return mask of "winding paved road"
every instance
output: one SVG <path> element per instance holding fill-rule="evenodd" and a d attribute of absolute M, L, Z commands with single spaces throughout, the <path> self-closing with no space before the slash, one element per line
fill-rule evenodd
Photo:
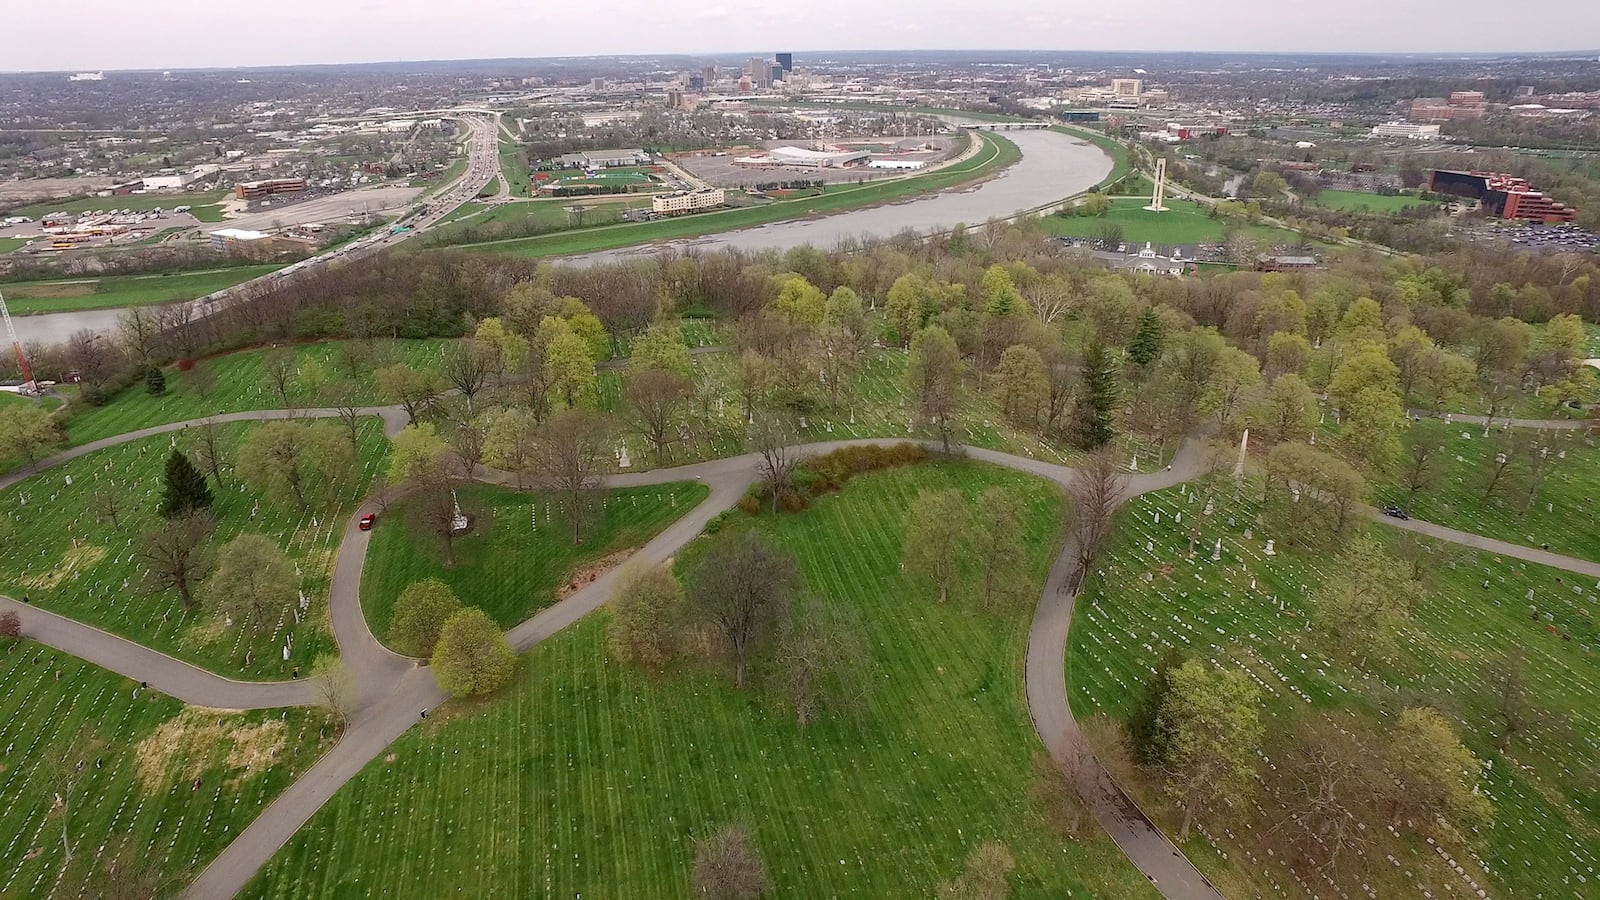
<path fill-rule="evenodd" d="M 206 869 L 184 894 L 185 898 L 228 898 L 239 892 L 308 819 L 428 710 L 445 700 L 428 669 L 385 648 L 370 631 L 360 608 L 359 587 L 370 534 L 356 527 L 360 515 L 380 507 L 377 496 L 364 503 L 348 521 L 330 583 L 330 621 L 343 659 L 356 680 L 361 698 L 340 741 L 303 776 L 283 791 Z M 249 709 L 315 702 L 309 682 L 238 683 L 31 605 L 0 597 L 0 610 L 19 611 L 26 636 L 151 686 L 194 705 Z M 1066 694 L 1065 657 L 1075 598 L 1071 590 L 1076 554 L 1070 540 L 1053 563 L 1031 626 L 1025 672 L 1026 694 L 1037 733 L 1058 762 L 1064 762 L 1078 734 Z M 1220 894 L 1096 764 L 1077 771 L 1078 785 L 1100 825 L 1164 896 L 1184 900 L 1215 900 Z M 638 550 L 634 558 L 662 563 L 700 533 L 712 517 L 734 506 L 757 476 L 758 456 L 751 454 L 676 467 L 610 477 L 608 487 L 643 486 L 698 479 L 710 487 L 710 496 Z M 507 640 L 523 653 L 600 607 L 609 598 L 619 567 L 510 630 Z M 143 429 L 67 450 L 0 479 L 0 489 L 91 451 L 204 423 L 337 416 L 337 409 L 246 411 Z M 1422 522 L 1390 520 L 1373 511 L 1375 520 L 1452 542 L 1600 578 L 1600 565 Z M 1118 502 L 1186 482 L 1208 469 L 1200 442 L 1186 442 L 1168 470 L 1131 476 Z M 1070 487 L 1076 475 L 1072 468 L 981 448 L 966 448 L 968 457 L 1014 469 Z M 894 437 L 815 443 L 799 449 L 808 456 L 847 446 L 902 442 Z M 362 413 L 381 417 L 391 436 L 406 424 L 406 415 L 397 407 L 367 407 Z M 487 470 L 475 477 L 500 484 L 512 480 L 508 474 Z"/>

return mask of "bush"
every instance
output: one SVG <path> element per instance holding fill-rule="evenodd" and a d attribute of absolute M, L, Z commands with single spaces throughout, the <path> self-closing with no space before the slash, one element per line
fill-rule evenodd
<path fill-rule="evenodd" d="M 21 625 L 20 618 L 16 612 L 9 611 L 0 615 L 0 637 L 16 639 L 21 637 Z"/>
<path fill-rule="evenodd" d="M 706 535 L 714 535 L 721 531 L 735 513 L 743 510 L 743 499 L 741 499 L 740 508 L 727 510 L 711 518 L 705 525 L 703 530 Z"/>
<path fill-rule="evenodd" d="M 177 361 L 176 366 L 179 371 L 184 372 L 189 372 L 197 365 L 196 360 L 189 358 L 182 358 Z"/>
<path fill-rule="evenodd" d="M 747 514 L 753 516 L 759 515 L 764 505 L 765 493 L 765 488 L 760 486 L 752 486 L 738 502 L 738 509 Z"/>
<path fill-rule="evenodd" d="M 869 445 L 845 447 L 825 455 L 809 459 L 795 469 L 794 484 L 805 489 L 809 496 L 814 497 L 826 492 L 840 490 L 855 475 L 874 470 L 921 463 L 928 459 L 928 453 L 921 445 L 904 442 L 892 445 Z"/>

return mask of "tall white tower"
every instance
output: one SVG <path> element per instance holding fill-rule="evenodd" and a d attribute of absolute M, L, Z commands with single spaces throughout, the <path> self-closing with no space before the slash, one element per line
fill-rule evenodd
<path fill-rule="evenodd" d="M 1165 182 L 1166 172 L 1166 159 L 1158 156 L 1156 163 L 1155 181 L 1151 205 L 1147 205 L 1144 209 L 1156 212 L 1161 212 L 1169 210 L 1164 205 Z"/>

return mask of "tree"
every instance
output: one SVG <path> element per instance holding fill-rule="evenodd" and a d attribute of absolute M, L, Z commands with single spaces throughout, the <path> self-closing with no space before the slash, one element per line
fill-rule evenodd
<path fill-rule="evenodd" d="M 859 343 L 868 341 L 869 335 L 869 322 L 861 299 L 855 290 L 847 286 L 841 285 L 830 294 L 825 307 L 824 324 L 841 328 L 854 340 Z"/>
<path fill-rule="evenodd" d="M 1400 486 L 1406 490 L 1406 504 L 1410 506 L 1421 492 L 1430 488 L 1437 482 L 1437 456 L 1441 448 L 1422 441 L 1418 441 L 1412 445 L 1399 474 Z"/>
<path fill-rule="evenodd" d="M 213 369 L 202 363 L 197 362 L 188 372 L 183 374 L 181 383 L 187 385 L 201 400 L 208 399 L 217 386 L 218 378 Z"/>
<path fill-rule="evenodd" d="M 1479 761 L 1461 742 L 1448 720 L 1436 709 L 1422 707 L 1404 709 L 1389 728 L 1383 759 L 1392 780 L 1388 787 L 1397 822 L 1406 817 L 1425 823 L 1443 822 L 1447 832 L 1462 832 L 1486 826 L 1492 819 L 1494 810 L 1488 798 L 1478 791 Z"/>
<path fill-rule="evenodd" d="M 1326 872 L 1347 855 L 1364 858 L 1380 823 L 1375 802 L 1383 780 L 1376 759 L 1376 750 L 1354 722 L 1340 722 L 1325 714 L 1303 719 L 1295 728 L 1294 738 L 1275 774 L 1283 786 L 1278 791 L 1287 814 L 1283 824 L 1292 852 L 1299 859 Z"/>
<path fill-rule="evenodd" d="M 64 437 L 57 419 L 42 406 L 31 403 L 12 403 L 0 408 L 0 456 L 22 456 L 30 463 L 37 461 L 47 449 L 60 442 Z"/>
<path fill-rule="evenodd" d="M 1251 422 L 1275 442 L 1291 440 L 1303 435 L 1309 435 L 1316 426 L 1317 402 L 1311 389 L 1297 374 L 1285 373 L 1274 379 L 1265 396 L 1254 408 L 1250 418 Z"/>
<path fill-rule="evenodd" d="M 409 424 L 392 438 L 387 465 L 388 480 L 395 485 L 414 480 L 421 480 L 436 476 L 447 464 L 448 445 L 444 439 L 438 435 L 436 427 L 432 423 Z"/>
<path fill-rule="evenodd" d="M 1302 443 L 1285 442 L 1274 446 L 1268 455 L 1263 508 L 1263 519 L 1282 535 L 1285 541 L 1303 546 L 1324 546 L 1342 543 L 1354 521 L 1355 510 L 1368 499 L 1369 493 L 1367 482 L 1352 466 L 1337 457 Z"/>
<path fill-rule="evenodd" d="M 1185 811 L 1177 840 L 1186 840 L 1196 814 L 1225 797 L 1239 797 L 1249 789 L 1264 728 L 1260 716 L 1260 691 L 1244 670 L 1215 670 L 1199 659 L 1189 659 L 1171 673 L 1171 689 L 1161 711 L 1159 723 L 1168 735 L 1167 792 Z"/>
<path fill-rule="evenodd" d="M 956 411 L 961 362 L 955 342 L 943 328 L 932 326 L 920 330 L 912 339 L 906 375 L 909 394 L 917 414 L 924 423 L 936 426 L 945 451 L 950 452 L 951 419 Z"/>
<path fill-rule="evenodd" d="M 442 625 L 432 658 L 432 665 L 439 687 L 453 697 L 479 696 L 497 690 L 510 680 L 516 668 L 516 656 L 499 627 L 484 611 L 475 607 L 466 607 L 452 614 Z"/>
<path fill-rule="evenodd" d="M 71 863 L 74 853 L 74 845 L 71 834 L 71 815 L 80 790 L 94 770 L 86 762 L 103 751 L 108 742 L 98 734 L 94 721 L 84 721 L 65 746 L 69 750 L 66 754 L 45 756 L 36 770 L 36 777 L 40 777 L 44 794 L 51 800 L 51 812 L 59 817 L 61 824 L 61 841 L 65 860 Z"/>
<path fill-rule="evenodd" d="M 1128 360 L 1142 369 L 1147 368 L 1160 357 L 1164 340 L 1164 327 L 1161 319 L 1154 307 L 1146 307 L 1140 315 L 1134 336 L 1127 349 Z"/>
<path fill-rule="evenodd" d="M 981 585 L 985 606 L 1014 597 L 1019 587 L 1026 569 L 1025 549 L 1020 539 L 1022 532 L 1022 508 L 1016 497 L 1003 488 L 997 486 L 986 489 L 978 499 L 972 536 L 973 549 L 979 562 Z"/>
<path fill-rule="evenodd" d="M 1081 371 L 1081 386 L 1075 400 L 1069 428 L 1071 443 L 1083 450 L 1094 450 L 1107 444 L 1115 437 L 1114 410 L 1119 397 L 1113 361 L 1100 342 L 1092 339 L 1086 345 Z"/>
<path fill-rule="evenodd" d="M 962 872 L 952 879 L 941 883 L 938 892 L 941 900 L 1002 900 L 1010 896 L 1009 875 L 1015 867 L 1014 859 L 1006 846 L 998 841 L 990 841 L 975 847 L 967 857 Z"/>
<path fill-rule="evenodd" d="M 770 886 L 766 868 L 748 827 L 736 823 L 724 826 L 708 837 L 696 840 L 691 886 L 694 895 L 712 900 L 751 900 L 767 892 Z"/>
<path fill-rule="evenodd" d="M 653 565 L 631 561 L 620 573 L 610 599 L 611 617 L 606 628 L 609 652 L 621 661 L 635 663 L 647 669 L 657 670 L 673 657 L 676 627 L 684 605 L 684 594 L 682 586 L 667 564 Z"/>
<path fill-rule="evenodd" d="M 772 389 L 775 382 L 774 366 L 771 359 L 754 350 L 747 349 L 741 352 L 738 361 L 738 387 L 743 406 L 744 416 L 747 422 L 753 422 L 754 409 Z"/>
<path fill-rule="evenodd" d="M 500 368 L 499 347 L 470 339 L 457 342 L 448 347 L 441 363 L 441 369 L 445 380 L 463 395 L 467 402 L 468 412 L 472 410 L 475 396 L 484 388 L 490 375 Z"/>
<path fill-rule="evenodd" d="M 375 383 L 379 392 L 387 399 L 402 406 L 408 415 L 408 421 L 414 423 L 430 412 L 439 394 L 444 391 L 445 386 L 442 376 L 431 370 L 419 370 L 403 363 L 397 363 L 377 370 L 374 376 Z"/>
<path fill-rule="evenodd" d="M 841 392 L 846 391 L 859 369 L 861 346 L 859 338 L 843 326 L 826 323 L 817 330 L 815 342 L 822 377 L 826 386 L 830 406 L 837 408 Z"/>
<path fill-rule="evenodd" d="M 194 451 L 197 465 L 208 473 L 215 482 L 219 490 L 226 486 L 221 472 L 225 466 L 228 449 L 226 436 L 214 420 L 208 419 L 191 432 L 195 435 Z"/>
<path fill-rule="evenodd" d="M 153 365 L 146 368 L 144 377 L 147 393 L 153 396 L 159 396 L 165 394 L 167 387 L 167 381 L 165 373 L 159 366 Z"/>
<path fill-rule="evenodd" d="M 273 421 L 262 424 L 247 437 L 240 448 L 235 468 L 238 475 L 246 484 L 270 496 L 293 497 L 302 510 L 307 509 L 320 488 L 325 489 L 339 473 L 346 471 L 354 459 L 353 450 L 335 428 L 290 421 Z"/>
<path fill-rule="evenodd" d="M 902 554 L 903 566 L 912 577 L 924 579 L 937 588 L 940 603 L 948 600 L 951 585 L 960 572 L 971 543 L 965 498 L 958 489 L 951 488 L 939 491 L 920 491 L 909 512 Z"/>
<path fill-rule="evenodd" d="M 341 729 L 345 727 L 359 700 L 359 691 L 353 675 L 340 657 L 333 653 L 318 655 L 312 666 L 311 675 L 318 703 L 337 720 Z"/>
<path fill-rule="evenodd" d="M 787 415 L 779 413 L 766 413 L 749 429 L 749 442 L 759 456 L 758 475 L 770 495 L 772 512 L 776 513 L 780 502 L 793 491 L 793 474 L 801 459 L 797 445 L 798 437 L 794 424 Z"/>
<path fill-rule="evenodd" d="M 1359 653 L 1363 662 L 1369 653 L 1387 654 L 1395 648 L 1399 633 L 1409 622 L 1413 598 L 1421 593 L 1421 586 L 1412 578 L 1410 569 L 1385 551 L 1383 545 L 1370 536 L 1358 536 L 1343 549 L 1337 565 L 1322 586 L 1310 596 L 1314 619 L 1329 640 L 1349 653 Z"/>
<path fill-rule="evenodd" d="M 679 427 L 684 407 L 692 393 L 693 385 L 688 379 L 674 370 L 663 368 L 645 368 L 631 374 L 626 381 L 624 391 L 633 424 L 652 447 L 659 465 L 665 465 L 669 447 L 680 439 Z"/>
<path fill-rule="evenodd" d="M 388 631 L 389 644 L 400 652 L 418 658 L 428 658 L 432 656 L 444 623 L 461 608 L 461 603 L 449 585 L 435 577 L 409 584 L 397 598 Z"/>
<path fill-rule="evenodd" d="M 11 639 L 19 639 L 22 635 L 20 616 L 14 611 L 8 611 L 0 615 L 0 637 Z"/>
<path fill-rule="evenodd" d="M 423 532 L 438 538 L 442 543 L 447 567 L 454 567 L 454 540 L 456 533 L 456 498 L 452 488 L 453 480 L 448 458 L 448 445 L 430 423 L 408 425 L 392 438 L 386 476 L 391 484 L 412 484 L 415 488 L 406 508 L 413 524 Z"/>
<path fill-rule="evenodd" d="M 859 711 L 867 692 L 870 661 L 863 624 L 851 608 L 822 602 L 813 596 L 803 594 L 794 605 L 782 626 L 778 643 L 777 660 L 782 669 L 786 689 L 801 727 L 808 726 L 822 710 Z"/>
<path fill-rule="evenodd" d="M 147 577 L 154 588 L 162 590 L 170 588 L 176 590 L 186 610 L 194 608 L 193 585 L 204 577 L 210 566 L 210 555 L 203 549 L 214 523 L 209 513 L 203 510 L 193 510 L 169 522 L 157 524 L 140 537 L 137 556 L 145 567 Z"/>
<path fill-rule="evenodd" d="M 298 600 L 298 580 L 291 562 L 274 540 L 263 535 L 246 533 L 229 542 L 220 551 L 215 571 L 205 583 L 206 600 L 224 614 L 258 632 L 271 631 Z"/>
<path fill-rule="evenodd" d="M 588 343 L 563 320 L 547 317 L 540 326 L 540 342 L 544 352 L 544 375 L 550 394 L 558 398 L 569 408 L 587 405 L 592 399 L 596 386 L 595 359 Z"/>
<path fill-rule="evenodd" d="M 750 661 L 770 639 L 787 614 L 788 603 L 799 582 L 798 564 L 792 555 L 772 545 L 764 536 L 750 528 L 718 535 L 688 572 L 688 610 L 690 618 L 707 626 L 734 662 L 736 687 L 747 688 Z"/>
<path fill-rule="evenodd" d="M 181 450 L 173 449 L 167 460 L 163 482 L 163 495 L 157 511 L 163 518 L 172 519 L 196 510 L 207 509 L 212 505 L 214 498 L 204 476 Z"/>
<path fill-rule="evenodd" d="M 636 375 L 653 370 L 673 373 L 687 381 L 693 372 L 689 351 L 682 338 L 681 330 L 674 325 L 662 323 L 650 326 L 643 334 L 633 340 L 629 366 L 631 374 Z"/>
<path fill-rule="evenodd" d="M 1176 647 L 1169 649 L 1155 667 L 1150 678 L 1141 688 L 1127 723 L 1127 730 L 1135 760 L 1143 766 L 1160 767 L 1166 764 L 1170 747 L 1170 735 L 1165 729 L 1160 718 L 1161 711 L 1172 689 L 1172 673 L 1184 660 Z"/>
<path fill-rule="evenodd" d="M 1042 355 L 1032 347 L 1018 344 L 1002 352 L 996 371 L 1003 414 L 1014 424 L 1026 428 L 1037 426 L 1047 401 L 1050 387 Z"/>
<path fill-rule="evenodd" d="M 775 277 L 776 292 L 770 306 L 782 314 L 793 324 L 809 327 L 820 325 L 825 315 L 827 296 L 801 275 L 790 273 Z"/>
<path fill-rule="evenodd" d="M 279 395 L 281 408 L 290 408 L 289 391 L 294 382 L 296 371 L 296 355 L 291 349 L 276 347 L 264 353 L 262 360 L 262 378 L 268 389 L 274 391 Z"/>
<path fill-rule="evenodd" d="M 1400 452 L 1400 441 L 1398 433 L 1405 421 L 1405 413 L 1401 406 L 1398 394 L 1378 388 L 1368 388 L 1360 391 L 1343 402 L 1344 420 L 1338 442 L 1351 456 L 1365 463 L 1370 471 L 1385 471 Z"/>
<path fill-rule="evenodd" d="M 479 420 L 485 425 L 484 458 L 486 464 L 515 474 L 518 488 L 523 486 L 525 477 L 533 467 L 537 445 L 538 416 L 530 409 L 515 407 L 489 410 Z"/>
<path fill-rule="evenodd" d="M 547 489 L 558 491 L 563 495 L 572 527 L 573 544 L 581 543 L 590 494 L 599 487 L 601 475 L 606 471 L 612 459 L 612 436 L 609 420 L 601 414 L 581 409 L 567 409 L 555 413 L 536 433 L 536 450 L 533 461 L 535 474 Z"/>
<path fill-rule="evenodd" d="M 994 265 L 986 270 L 980 285 L 980 300 L 985 314 L 993 319 L 1001 319 L 1016 316 L 1031 317 L 1032 313 L 1023 297 L 1016 287 L 1010 273 L 1004 266 Z"/>
<path fill-rule="evenodd" d="M 1265 361 L 1265 372 L 1270 376 L 1280 376 L 1284 374 L 1302 374 L 1306 369 L 1310 360 L 1312 348 L 1307 338 L 1301 334 L 1281 331 L 1272 334 L 1268 340 Z"/>
<path fill-rule="evenodd" d="M 1107 448 L 1088 456 L 1075 474 L 1069 490 L 1069 541 L 1075 550 L 1076 566 L 1068 580 L 1068 588 L 1073 591 L 1080 589 L 1105 546 L 1111 532 L 1114 513 L 1127 485 L 1127 475 Z"/>
<path fill-rule="evenodd" d="M 460 463 L 460 467 L 464 476 L 470 478 L 476 473 L 480 464 L 484 459 L 488 437 L 488 423 L 484 417 L 473 418 L 463 417 L 450 421 L 448 431 L 448 446 Z"/>

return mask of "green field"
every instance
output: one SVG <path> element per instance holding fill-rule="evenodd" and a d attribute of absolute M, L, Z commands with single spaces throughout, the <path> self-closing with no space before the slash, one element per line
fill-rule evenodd
<path fill-rule="evenodd" d="M 1395 664 L 1374 662 L 1368 677 L 1323 651 L 1307 624 L 1307 590 L 1323 581 L 1336 561 L 1327 554 L 1296 551 L 1277 534 L 1279 556 L 1262 555 L 1268 534 L 1254 518 L 1260 483 L 1247 483 L 1240 497 L 1219 485 L 1216 514 L 1207 517 L 1194 485 L 1139 497 L 1121 513 L 1113 548 L 1077 606 L 1068 656 L 1068 684 L 1074 710 L 1080 715 L 1103 711 L 1124 718 L 1155 663 L 1173 646 L 1256 674 L 1266 693 L 1268 735 L 1284 735 L 1289 717 L 1311 710 L 1346 707 L 1370 714 L 1399 702 L 1436 705 L 1459 724 L 1465 741 L 1479 757 L 1493 760 L 1484 788 L 1497 807 L 1495 824 L 1477 837 L 1490 875 L 1473 872 L 1497 897 L 1575 896 L 1571 866 L 1583 873 L 1600 853 L 1600 813 L 1596 807 L 1600 680 L 1592 606 L 1600 601 L 1593 580 L 1426 540 L 1425 587 Z M 1274 893 L 1291 880 L 1281 864 L 1267 860 L 1251 844 L 1251 826 L 1235 819 L 1227 837 L 1195 835 L 1184 848 L 1230 897 Z M 1503 655 L 1515 643 L 1527 650 L 1526 689 L 1539 722 L 1504 755 L 1495 750 Z M 1437 863 L 1433 849 L 1417 841 L 1392 871 L 1392 883 L 1378 882 L 1379 895 L 1458 894 L 1467 886 Z M 1153 788 L 1141 788 L 1141 800 L 1170 826 L 1177 822 Z M 1375 524 L 1369 529 L 1392 544 L 1399 533 Z M 1187 559 L 1191 527 L 1201 552 Z M 1252 849 L 1258 854 L 1248 867 L 1233 863 Z M 1222 561 L 1210 561 L 1217 538 L 1223 541 Z M 1454 856 L 1465 864 L 1468 856 L 1456 846 Z"/>
<path fill-rule="evenodd" d="M 222 221 L 220 202 L 228 196 L 228 191 L 219 190 L 160 194 L 138 194 L 51 201 L 10 210 L 8 215 L 38 218 L 54 212 L 79 213 L 96 210 L 107 211 L 112 209 L 142 211 L 158 208 L 169 211 L 179 205 L 192 206 L 191 213 L 203 222 Z"/>
<path fill-rule="evenodd" d="M 539 174 L 549 176 L 537 182 L 540 187 L 574 187 L 593 186 L 617 188 L 648 186 L 656 183 L 647 170 L 636 168 L 599 169 L 593 176 L 580 171 L 569 174 L 563 171 L 545 172 Z"/>
<path fill-rule="evenodd" d="M 1318 192 L 1313 202 L 1319 206 L 1345 211 L 1361 211 L 1384 214 L 1396 212 L 1413 207 L 1423 205 L 1425 202 L 1414 196 L 1400 195 L 1386 196 L 1367 192 L 1331 189 L 1325 189 Z"/>
<path fill-rule="evenodd" d="M 665 239 L 696 236 L 898 200 L 921 193 L 943 189 L 988 175 L 1011 164 L 1021 156 L 1013 143 L 986 132 L 980 136 L 986 147 L 972 158 L 934 173 L 829 192 L 825 195 L 741 209 L 733 209 L 649 222 L 622 224 L 568 233 L 481 243 L 467 246 L 473 251 L 503 253 L 532 258 L 588 252 Z"/>
<path fill-rule="evenodd" d="M 213 508 L 218 524 L 210 546 L 218 547 L 245 531 L 272 536 L 298 565 L 309 606 L 300 619 L 288 609 L 272 633 L 225 626 L 222 616 L 202 603 L 186 612 L 174 591 L 152 592 L 144 586 L 134 554 L 136 538 L 156 525 L 162 473 L 171 442 L 192 453 L 194 434 L 161 435 L 94 452 L 56 467 L 0 492 L 0 532 L 10 537 L 0 544 L 0 591 L 132 640 L 234 679 L 271 680 L 287 678 L 293 665 L 308 667 L 318 654 L 335 650 L 326 621 L 326 592 L 335 553 L 349 514 L 366 494 L 388 448 L 377 418 L 362 422 L 359 457 L 350 470 L 319 486 L 312 507 L 303 512 L 291 501 L 264 498 L 232 481 L 217 493 Z M 114 491 L 124 499 L 116 525 L 97 521 L 96 492 Z M 242 423 L 219 426 L 232 461 L 242 438 L 258 425 Z M 280 651 L 287 635 L 293 635 L 293 649 L 287 662 Z"/>
<path fill-rule="evenodd" d="M 431 196 L 455 181 L 465 173 L 468 163 L 467 157 L 459 154 L 444 170 L 437 170 L 437 176 L 430 181 L 425 183 L 425 189 L 417 198 L 417 203 Z"/>
<path fill-rule="evenodd" d="M 10 253 L 25 246 L 29 243 L 29 239 L 17 238 L 0 238 L 0 254 L 5 254 Z"/>
<path fill-rule="evenodd" d="M 1018 474 L 969 463 L 950 463 L 861 476 L 805 513 L 755 520 L 798 556 L 807 586 L 823 601 L 859 612 L 873 664 L 871 692 L 859 717 L 827 716 L 805 729 L 772 691 L 737 692 L 727 677 L 687 661 L 656 677 L 606 659 L 603 613 L 588 618 L 529 653 L 514 689 L 488 702 L 439 710 L 345 787 L 283 848 L 242 895 L 256 898 L 463 895 L 477 897 L 687 897 L 692 837 L 739 818 L 752 827 L 777 896 L 929 897 L 978 842 L 1002 840 L 1018 861 L 1010 881 L 1020 897 L 1154 897 L 1147 883 L 1103 836 L 1070 842 L 1054 833 L 1027 798 L 1031 755 L 1040 749 L 1023 697 L 1023 666 L 1033 599 L 989 610 L 967 595 L 941 605 L 899 571 L 907 509 L 920 489 L 955 486 L 970 494 L 1000 484 L 1024 501 L 1028 580 L 1036 593 L 1060 535 L 1062 501 L 1056 488 Z"/>
<path fill-rule="evenodd" d="M 502 134 L 499 143 L 499 161 L 500 171 L 504 176 L 512 196 L 525 198 L 533 195 L 533 189 L 525 155 L 518 143 Z"/>
<path fill-rule="evenodd" d="M 442 578 L 465 603 L 480 607 L 507 630 L 557 600 L 556 594 L 579 570 L 617 552 L 638 547 L 705 498 L 709 489 L 693 481 L 662 486 L 608 491 L 595 500 L 582 544 L 574 546 L 564 498 L 480 484 L 461 487 L 457 493 L 464 510 L 476 518 L 473 531 L 454 541 L 456 566 L 446 567 L 440 541 L 407 526 L 408 500 L 393 504 L 384 512 L 385 526 L 373 531 L 361 586 L 362 609 L 371 631 L 381 639 L 387 635 L 397 597 L 408 585 L 426 578 Z"/>
<path fill-rule="evenodd" d="M 1102 217 L 1064 216 L 1045 216 L 1040 221 L 1047 232 L 1061 236 L 1091 238 L 1097 237 L 1104 223 L 1111 222 L 1121 226 L 1125 242 L 1136 244 L 1150 242 L 1157 245 L 1207 243 L 1219 243 L 1225 240 L 1228 228 L 1227 219 L 1209 217 L 1207 208 L 1195 202 L 1181 199 L 1167 199 L 1167 212 L 1158 213 L 1143 209 L 1148 199 L 1115 199 L 1111 211 Z M 1291 232 L 1263 225 L 1243 225 L 1239 227 L 1246 236 L 1259 241 L 1284 242 L 1296 238 Z"/>
<path fill-rule="evenodd" d="M 449 243 L 458 238 L 470 239 L 471 232 L 477 229 L 512 228 L 528 223 L 544 228 L 563 229 L 576 222 L 565 211 L 580 198 L 557 198 L 504 203 L 486 208 L 479 204 L 464 204 L 465 211 L 454 214 L 441 226 L 428 233 L 425 239 L 428 244 Z M 650 208 L 651 202 L 648 197 L 618 197 L 615 202 L 581 203 L 588 210 L 583 219 L 586 226 L 617 223 L 624 208 Z"/>
<path fill-rule="evenodd" d="M 1494 465 L 1489 460 L 1502 449 L 1499 432 L 1483 438 L 1481 426 L 1449 424 L 1436 420 L 1424 420 L 1409 427 L 1404 437 L 1406 449 L 1396 467 L 1409 465 L 1411 447 L 1420 444 L 1438 448 L 1433 459 L 1434 485 L 1423 490 L 1408 504 L 1405 490 L 1393 481 L 1377 487 L 1380 500 L 1402 504 L 1417 518 L 1527 546 L 1548 545 L 1553 552 L 1600 561 L 1600 530 L 1596 526 L 1596 498 L 1600 498 L 1600 451 L 1579 436 L 1564 444 L 1549 476 L 1535 491 L 1526 464 L 1516 452 L 1508 454 L 1512 465 L 1501 478 L 1492 497 L 1485 497 Z M 1505 438 L 1527 445 L 1540 436 L 1532 430 L 1514 429 Z M 1522 513 L 1530 493 L 1533 500 Z"/>
<path fill-rule="evenodd" d="M 164 876 L 158 896 L 173 896 L 330 745 L 334 735 L 321 711 L 309 709 L 239 713 L 194 708 L 148 691 L 138 693 L 138 684 L 42 646 L 8 642 L 0 656 L 0 742 L 5 776 L 0 783 L 0 897 L 112 896 L 93 878 L 108 859 L 119 856 Z M 61 810 L 52 808 L 59 783 L 51 773 L 63 766 L 82 778 L 70 793 L 68 829 L 74 849 L 73 862 L 64 863 Z"/>
<path fill-rule="evenodd" d="M 197 298 L 275 271 L 281 266 L 270 264 L 237 266 L 221 269 L 160 275 L 115 276 L 87 279 L 0 283 L 12 313 L 18 315 L 153 305 Z"/>

